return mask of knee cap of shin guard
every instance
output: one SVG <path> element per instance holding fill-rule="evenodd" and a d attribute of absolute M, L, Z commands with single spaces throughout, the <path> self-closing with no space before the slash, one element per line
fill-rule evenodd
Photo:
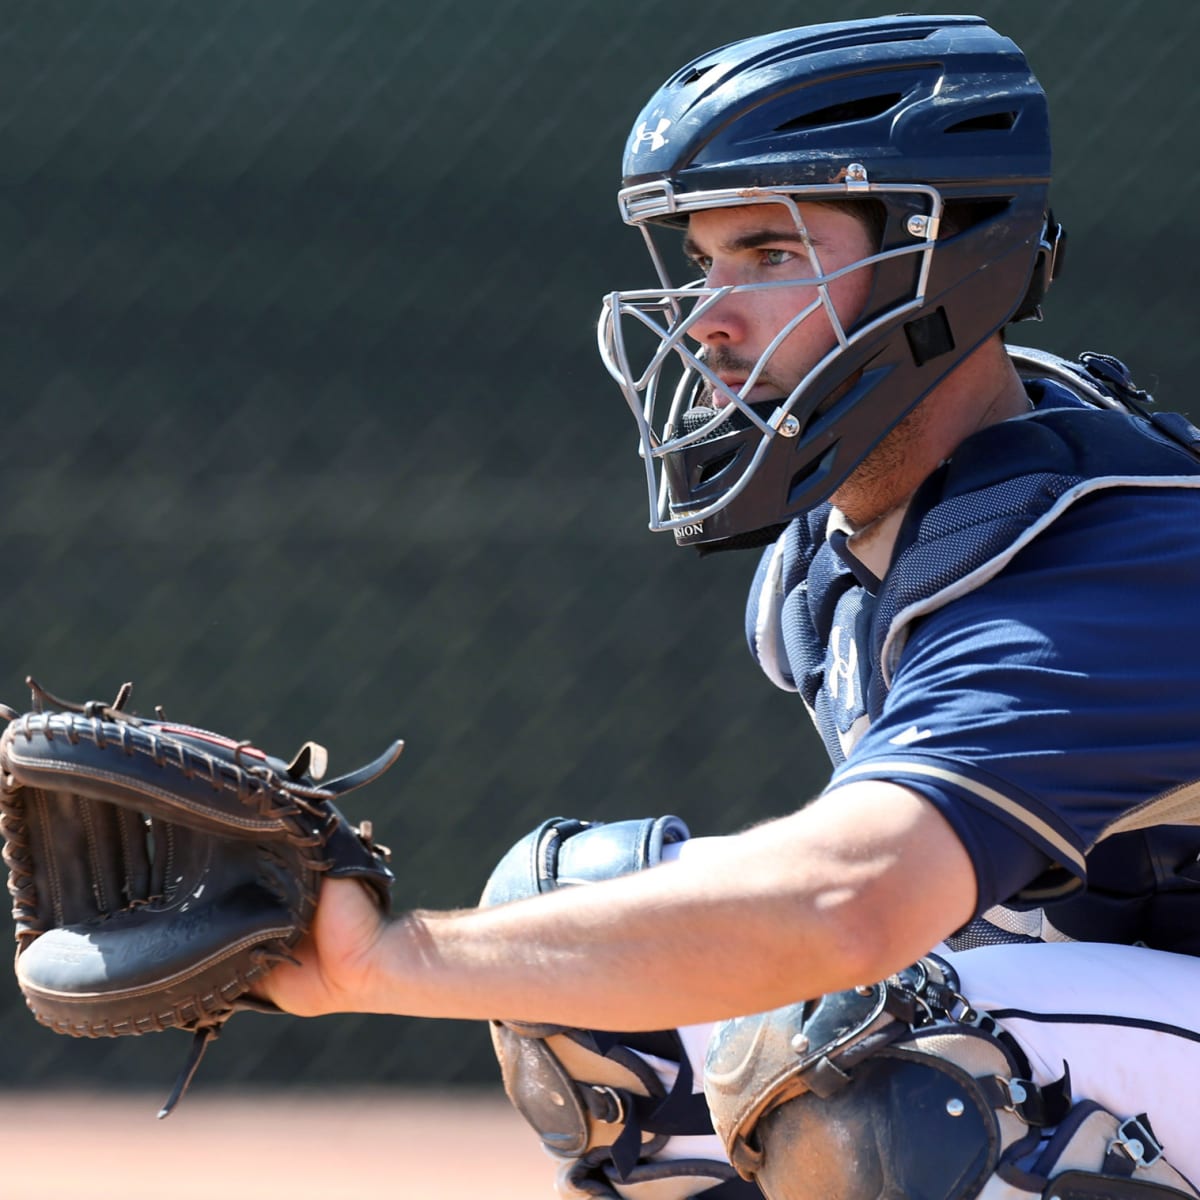
<path fill-rule="evenodd" d="M 655 1071 L 638 1053 L 589 1046 L 588 1032 L 513 1021 L 492 1023 L 493 1042 L 508 1098 L 554 1154 L 571 1158 L 613 1143 L 625 1127 L 622 1094 L 662 1098 L 667 1094 Z M 545 821 L 516 843 L 502 858 L 485 886 L 480 905 L 493 906 L 565 887 L 602 881 L 660 864 L 665 846 L 689 839 L 687 825 L 676 816 L 596 823 L 558 817 Z M 641 1150 L 648 1154 L 666 1141 L 666 1136 L 648 1135 L 641 1139 Z M 613 1112 L 604 1111 L 606 1096 L 616 1105 Z M 682 1048 L 674 1048 L 670 1057 L 683 1056 Z"/>
<path fill-rule="evenodd" d="M 884 1050 L 855 1067 L 853 1081 L 829 1097 L 806 1092 L 765 1113 L 736 1165 L 744 1171 L 749 1166 L 753 1179 L 770 1200 L 890 1200 L 894 1197 L 923 1197 L 929 1200 L 955 1200 L 976 1195 L 996 1167 L 1000 1152 L 1000 1137 L 992 1110 L 972 1079 L 946 1062 Z"/>
<path fill-rule="evenodd" d="M 959 1047 L 912 1042 L 910 1027 L 887 1011 L 885 986 L 829 994 L 816 1001 L 721 1023 L 712 1034 L 706 1067 L 705 1090 L 715 1126 L 735 1167 L 771 1200 L 884 1200 L 920 1196 L 924 1200 L 955 1200 L 976 1195 L 994 1169 L 1014 1130 L 1003 1131 L 983 1086 L 955 1057 L 979 1058 L 984 1070 L 1005 1069 L 1007 1059 L 998 1044 L 976 1031 L 951 1031 L 951 1035 L 970 1042 L 974 1055 Z"/>
<path fill-rule="evenodd" d="M 689 839 L 688 827 L 679 817 L 666 816 L 607 823 L 555 817 L 542 823 L 520 840 L 503 856 L 483 889 L 480 905 L 491 906 L 568 886 L 602 881 L 660 864 L 664 846 Z"/>
<path fill-rule="evenodd" d="M 584 1154 L 591 1144 L 591 1123 L 575 1081 L 571 1078 L 544 1039 L 525 1035 L 501 1023 L 493 1023 L 491 1028 L 494 1048 L 499 1062 L 506 1093 L 511 1103 L 537 1133 L 548 1150 L 557 1156 L 572 1157 Z"/>

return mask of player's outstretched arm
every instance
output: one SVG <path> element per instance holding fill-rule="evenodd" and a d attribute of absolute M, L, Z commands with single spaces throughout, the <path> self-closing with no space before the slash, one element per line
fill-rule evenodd
<path fill-rule="evenodd" d="M 972 916 L 976 893 L 972 863 L 954 833 L 928 801 L 896 785 L 863 782 L 841 787 L 797 813 L 718 842 L 712 853 L 589 886 L 573 887 L 491 908 L 445 913 L 414 912 L 384 921 L 361 886 L 326 881 L 311 937 L 300 946 L 301 967 L 281 963 L 260 988 L 278 1007 L 307 1016 L 340 1010 L 468 1019 L 514 1019 L 611 1030 L 665 1028 L 759 1011 L 879 979 L 915 960 Z"/>

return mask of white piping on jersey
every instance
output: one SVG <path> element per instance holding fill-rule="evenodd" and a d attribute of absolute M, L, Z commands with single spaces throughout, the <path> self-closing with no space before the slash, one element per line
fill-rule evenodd
<path fill-rule="evenodd" d="M 1084 876 L 1084 853 L 1046 822 L 996 789 L 989 787 L 966 775 L 927 763 L 902 759 L 893 761 L 876 760 L 838 772 L 836 783 L 826 791 L 832 792 L 858 775 L 893 778 L 888 772 L 926 777 L 948 783 L 974 796 L 1018 821 L 1023 826 L 1031 831 L 1047 846 L 1052 848 L 1058 861 L 1072 864 Z"/>
<path fill-rule="evenodd" d="M 898 612 L 891 622 L 880 653 L 880 667 L 884 686 L 890 690 L 893 675 L 907 640 L 908 628 L 913 621 L 974 590 L 995 576 L 1029 543 L 1076 501 L 1093 492 L 1114 487 L 1200 488 L 1200 476 L 1104 476 L 1084 481 L 1063 493 L 1054 504 L 1003 551 L 939 591 L 914 602 Z"/>

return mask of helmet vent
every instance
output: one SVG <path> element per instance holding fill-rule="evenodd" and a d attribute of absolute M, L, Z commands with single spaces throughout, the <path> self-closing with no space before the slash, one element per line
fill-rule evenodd
<path fill-rule="evenodd" d="M 1007 131 L 1013 128 L 1017 119 L 1017 112 L 1007 111 L 976 116 L 957 123 L 946 128 L 945 132 L 949 134 L 968 133 L 987 131 Z"/>
<path fill-rule="evenodd" d="M 735 450 L 722 455 L 718 458 L 703 465 L 700 472 L 698 483 L 703 484 L 708 482 L 717 476 L 731 465 L 738 456 L 739 452 Z"/>
<path fill-rule="evenodd" d="M 790 119 L 777 127 L 775 132 L 780 132 L 842 124 L 875 118 L 889 110 L 901 100 L 903 93 L 891 93 L 880 95 L 874 95 L 831 105 Z"/>
<path fill-rule="evenodd" d="M 694 64 L 686 68 L 675 78 L 669 81 L 670 86 L 681 87 L 687 87 L 697 82 L 709 73 L 712 68 L 719 64 L 715 62 L 705 62 Z"/>

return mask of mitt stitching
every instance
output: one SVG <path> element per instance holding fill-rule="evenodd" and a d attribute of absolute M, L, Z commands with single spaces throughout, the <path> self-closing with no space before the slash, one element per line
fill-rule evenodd
<path fill-rule="evenodd" d="M 9 868 L 9 885 L 13 900 L 12 914 L 15 922 L 19 949 L 42 931 L 32 854 L 29 839 L 29 818 L 24 800 L 17 794 L 6 799 L 0 812 L 0 831 L 4 838 L 3 860 Z"/>
<path fill-rule="evenodd" d="M 123 881 L 121 885 L 121 890 L 126 902 L 132 904 L 141 897 L 136 896 L 134 884 L 135 856 L 131 832 L 131 823 L 138 820 L 138 814 L 119 808 L 116 815 Z M 144 890 L 150 890 L 148 877 Z"/>
<path fill-rule="evenodd" d="M 323 815 L 308 799 L 321 802 L 331 798 L 319 789 L 289 784 L 268 766 L 243 767 L 226 762 L 173 738 L 164 738 L 149 730 L 134 728 L 124 723 L 106 723 L 95 717 L 76 719 L 67 714 L 28 714 L 8 727 L 12 735 L 21 734 L 30 743 L 36 736 L 51 744 L 59 733 L 75 744 L 83 735 L 101 751 L 116 750 L 126 754 L 141 753 L 161 768 L 174 768 L 190 780 L 200 776 L 215 789 L 232 793 L 245 807 L 255 809 L 268 828 L 295 836 L 282 822 L 299 816 L 302 811 Z M 33 769 L 55 770 L 128 785 L 127 775 L 84 766 L 62 759 L 26 760 L 14 749 L 10 756 L 11 762 Z M 148 796 L 175 802 L 181 808 L 213 820 L 212 810 L 149 785 L 136 788 Z M 222 813 L 219 817 L 235 827 L 258 831 L 264 827 L 261 823 Z"/>
<path fill-rule="evenodd" d="M 171 802 L 178 808 L 205 817 L 208 822 L 218 822 L 251 832 L 286 832 L 278 821 L 290 813 L 280 810 L 260 814 L 264 821 L 256 821 L 251 818 L 240 818 L 236 815 L 216 812 L 197 803 L 182 798 L 165 788 L 156 788 L 138 781 L 132 781 L 123 773 L 88 767 L 63 759 L 24 759 L 13 755 L 10 761 L 23 767 L 62 773 L 76 778 L 83 776 L 97 781 L 119 784 L 131 791 L 140 792 L 148 797 Z M 105 803 L 118 803 L 106 799 Z"/>

